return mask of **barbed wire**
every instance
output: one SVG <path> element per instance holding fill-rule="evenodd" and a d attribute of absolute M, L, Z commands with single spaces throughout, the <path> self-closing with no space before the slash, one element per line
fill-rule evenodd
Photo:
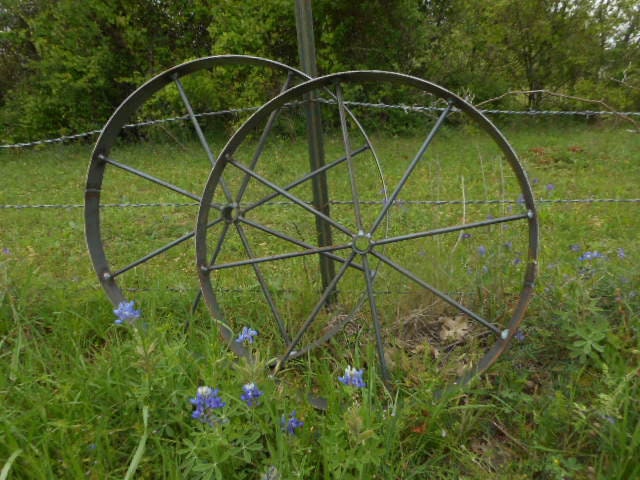
<path fill-rule="evenodd" d="M 409 201 L 397 200 L 394 204 L 398 206 L 409 205 L 473 205 L 522 204 L 522 200 L 509 200 L 497 199 L 495 200 L 413 200 Z M 605 203 L 640 203 L 640 198 L 585 198 L 581 199 L 542 199 L 536 200 L 536 204 L 582 204 Z M 113 203 L 101 204 L 99 208 L 147 208 L 151 207 L 164 208 L 198 207 L 199 203 L 186 203 L 157 202 L 153 203 Z M 85 204 L 0 204 L 0 209 L 10 210 L 33 209 L 77 209 L 84 208 Z M 281 202 L 269 202 L 264 205 L 272 206 L 295 206 L 299 204 L 283 201 Z M 352 205 L 354 201 L 344 200 L 330 200 L 329 205 Z M 384 200 L 362 200 L 358 203 L 372 205 L 377 204 L 384 205 Z"/>
<path fill-rule="evenodd" d="M 611 111 L 607 110 L 583 110 L 579 111 L 551 110 L 511 110 L 489 109 L 479 109 L 483 114 L 539 116 L 581 116 L 588 117 L 613 115 L 617 116 L 640 117 L 640 112 Z M 102 129 L 68 135 L 63 135 L 58 137 L 11 144 L 0 144 L 0 149 L 17 149 L 73 141 L 91 137 L 102 133 Z M 443 112 L 445 107 L 395 104 L 375 103 L 348 101 L 344 104 L 350 107 L 361 107 L 392 110 L 401 110 L 406 113 L 413 112 Z M 124 125 L 122 129 L 130 129 L 142 127 L 189 120 L 189 114 L 161 119 L 155 119 Z M 258 110 L 261 106 L 253 106 L 244 108 L 228 109 L 217 111 L 198 113 L 193 116 L 200 118 L 246 113 Z M 326 104 L 336 104 L 336 100 L 330 99 L 316 98 L 315 102 Z M 286 104 L 285 107 L 289 108 L 305 103 L 299 101 Z"/>

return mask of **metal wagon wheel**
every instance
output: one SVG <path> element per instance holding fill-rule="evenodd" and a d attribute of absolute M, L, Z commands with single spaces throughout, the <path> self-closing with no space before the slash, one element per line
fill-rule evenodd
<path fill-rule="evenodd" d="M 260 105 L 276 94 L 310 77 L 296 69 L 272 60 L 242 55 L 223 55 L 197 59 L 174 67 L 152 78 L 136 90 L 120 105 L 106 124 L 95 146 L 88 171 L 85 194 L 85 228 L 88 247 L 94 268 L 105 291 L 114 305 L 126 300 L 120 280 L 130 274 L 138 276 L 126 289 L 143 290 L 149 287 L 148 269 L 142 276 L 137 267 L 159 259 L 188 244 L 194 234 L 192 220 L 195 212 L 192 208 L 186 219 L 179 207 L 199 205 L 202 185 L 216 159 L 211 140 L 220 126 L 216 123 L 216 106 L 225 105 L 229 114 L 229 103 L 226 92 L 214 84 L 218 78 L 237 83 L 236 71 L 244 72 L 245 79 L 258 74 L 261 84 L 273 79 L 273 96 L 250 100 L 254 102 L 244 105 L 231 103 L 231 107 Z M 126 209 L 144 211 L 141 215 L 111 220 L 106 215 L 105 203 L 122 203 L 139 207 L 174 208 L 164 215 L 151 214 L 148 208 Z M 181 178 L 180 169 L 197 168 L 197 174 Z M 152 160 L 141 161 L 138 146 L 151 151 L 144 154 Z M 274 112 L 264 131 L 266 137 L 278 113 Z M 180 267 L 175 262 L 161 268 L 174 270 Z M 173 172 L 163 171 L 170 165 L 174 168 Z M 139 245 L 146 245 L 141 251 L 137 250 Z M 191 262 L 191 256 L 181 254 Z M 137 242 L 127 242 L 134 237 Z M 173 118 L 162 118 L 167 114 Z"/>
<path fill-rule="evenodd" d="M 277 368 L 342 332 L 355 344 L 369 337 L 375 345 L 383 378 L 389 380 L 390 361 L 400 346 L 403 352 L 391 362 L 396 367 L 405 355 L 421 355 L 439 369 L 443 358 L 459 358 L 447 372 L 454 383 L 464 383 L 493 364 L 516 334 L 530 300 L 537 272 L 538 222 L 532 189 L 516 154 L 500 131 L 481 113 L 463 99 L 437 85 L 412 76 L 380 71 L 355 71 L 325 76 L 303 83 L 274 98 L 248 119 L 228 141 L 210 175 L 201 200 L 196 231 L 197 264 L 204 298 L 230 347 L 243 356 L 249 352 L 234 338 L 242 325 L 254 325 L 280 345 Z M 266 147 L 256 140 L 272 113 L 289 106 L 284 114 L 304 125 L 304 115 L 294 109 L 313 93 L 328 127 L 325 142 L 329 162 L 325 166 L 309 172 L 296 136 L 274 140 Z M 432 101 L 412 125 L 423 132 L 419 141 L 379 133 L 380 122 L 403 121 L 403 111 L 370 110 L 399 92 L 413 94 L 417 102 Z M 326 174 L 331 202 L 329 216 L 312 206 L 309 179 Z M 320 282 L 316 256 L 335 261 L 336 274 L 327 286 Z M 321 245 L 313 235 L 315 223 L 328 225 L 334 237 L 332 245 Z M 222 178 L 229 185 L 238 185 L 239 195 L 225 205 Z M 391 193 L 369 174 L 379 169 L 384 170 Z M 231 285 L 238 287 L 239 295 L 220 295 Z M 211 207 L 220 200 L 223 208 Z M 386 142 L 374 140 L 382 134 Z"/>

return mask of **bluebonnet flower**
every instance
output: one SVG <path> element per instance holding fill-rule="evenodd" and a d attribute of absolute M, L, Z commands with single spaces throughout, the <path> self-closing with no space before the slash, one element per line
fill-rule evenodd
<path fill-rule="evenodd" d="M 579 257 L 580 262 L 581 261 L 591 260 L 599 258 L 604 258 L 603 254 L 597 251 L 593 251 L 593 252 L 588 251 Z"/>
<path fill-rule="evenodd" d="M 257 405 L 259 398 L 264 394 L 259 389 L 254 383 L 248 383 L 242 387 L 244 392 L 241 396 L 241 398 L 247 405 L 251 407 Z"/>
<path fill-rule="evenodd" d="M 480 255 L 481 256 L 485 256 L 487 254 L 487 250 L 485 246 L 482 245 L 478 247 L 478 252 Z"/>
<path fill-rule="evenodd" d="M 197 393 L 195 398 L 190 399 L 190 403 L 195 406 L 195 408 L 192 414 L 192 418 L 196 419 L 204 423 L 214 424 L 216 418 L 212 411 L 223 408 L 226 404 L 219 396 L 219 389 L 213 389 L 207 386 L 202 386 L 197 388 Z"/>
<path fill-rule="evenodd" d="M 126 322 L 132 323 L 132 322 L 140 317 L 140 311 L 134 309 L 135 301 L 128 302 L 124 301 L 119 303 L 118 308 L 113 310 L 114 314 L 118 317 L 114 323 L 120 325 Z"/>
<path fill-rule="evenodd" d="M 522 261 L 521 257 L 517 256 L 513 261 L 514 266 L 515 265 L 518 265 L 522 263 Z"/>
<path fill-rule="evenodd" d="M 551 183 L 546 185 L 546 190 L 550 192 L 551 191 L 555 190 L 555 188 L 556 188 L 554 184 Z"/>
<path fill-rule="evenodd" d="M 503 246 L 508 250 L 511 250 L 513 246 L 513 242 L 511 241 L 506 241 Z"/>
<path fill-rule="evenodd" d="M 536 185 L 539 183 L 539 179 L 538 178 L 534 178 L 533 180 L 533 184 Z"/>
<path fill-rule="evenodd" d="M 6 247 L 5 246 L 2 250 L 2 253 L 6 255 L 11 255 L 11 253 L 12 253 L 10 249 Z"/>
<path fill-rule="evenodd" d="M 241 334 L 239 336 L 235 341 L 238 343 L 242 343 L 246 342 L 250 344 L 254 343 L 254 337 L 258 335 L 257 331 L 248 327 L 243 327 Z"/>
<path fill-rule="evenodd" d="M 622 248 L 618 248 L 617 253 L 618 257 L 621 258 L 626 258 L 626 253 L 624 249 Z"/>
<path fill-rule="evenodd" d="M 581 251 L 581 246 L 577 244 L 573 244 L 570 246 L 570 250 L 574 252 L 577 252 Z"/>
<path fill-rule="evenodd" d="M 282 427 L 284 431 L 291 435 L 295 435 L 297 429 L 302 427 L 305 423 L 296 417 L 296 411 L 294 410 L 288 420 L 286 418 L 283 414 L 281 421 Z"/>
<path fill-rule="evenodd" d="M 525 333 L 521 330 L 518 330 L 514 336 L 514 338 L 520 342 L 522 342 L 524 341 L 526 337 Z"/>
<path fill-rule="evenodd" d="M 466 232 L 462 234 L 461 238 L 464 239 L 468 239 L 472 237 L 473 236 L 469 233 L 466 233 Z"/>
<path fill-rule="evenodd" d="M 349 365 L 345 370 L 344 377 L 338 377 L 338 380 L 342 383 L 349 386 L 353 386 L 357 388 L 363 388 L 367 386 L 363 379 L 364 369 L 357 370 Z"/>
<path fill-rule="evenodd" d="M 525 203 L 525 199 L 523 195 L 521 195 L 517 198 L 516 202 L 519 204 L 523 204 Z"/>

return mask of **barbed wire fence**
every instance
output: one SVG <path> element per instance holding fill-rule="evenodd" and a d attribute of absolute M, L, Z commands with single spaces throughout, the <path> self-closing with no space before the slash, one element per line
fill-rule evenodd
<path fill-rule="evenodd" d="M 541 116 L 584 117 L 596 117 L 613 116 L 630 120 L 635 126 L 639 126 L 633 118 L 640 117 L 640 112 L 630 111 L 602 110 L 512 110 L 490 109 L 478 109 L 485 115 Z M 96 136 L 102 133 L 101 128 L 90 131 L 50 138 L 9 144 L 0 144 L 0 149 L 19 149 L 79 140 Z M 421 113 L 435 113 L 444 111 L 445 107 L 433 106 L 376 103 L 345 101 L 345 105 L 352 107 L 360 107 L 387 110 L 400 110 L 406 113 L 414 112 Z M 190 115 L 183 115 L 166 118 L 149 120 L 136 123 L 123 125 L 125 130 L 143 127 L 190 120 Z M 255 112 L 261 106 L 252 106 L 243 108 L 221 110 L 194 114 L 195 118 L 202 118 Z M 318 98 L 316 102 L 327 104 L 336 104 L 335 100 Z M 303 102 L 293 102 L 286 105 L 288 107 L 294 107 Z M 505 95 L 515 93 L 530 93 L 518 91 L 516 92 L 509 92 L 497 98 L 501 98 Z"/>
<path fill-rule="evenodd" d="M 487 115 L 539 116 L 582 117 L 586 118 L 612 116 L 628 120 L 635 126 L 639 125 L 634 118 L 640 116 L 640 112 L 607 110 L 507 110 L 486 108 L 478 110 Z M 0 150 L 15 150 L 87 139 L 101 134 L 103 130 L 99 129 L 59 137 L 0 145 Z M 389 110 L 398 110 L 408 113 L 436 113 L 444 111 L 444 107 L 429 105 L 414 105 L 373 103 L 349 101 L 344 103 L 349 107 Z M 603 204 L 620 203 L 635 204 L 640 203 L 640 198 L 580 198 L 576 199 L 537 199 L 536 202 L 541 205 L 578 204 Z M 519 200 L 502 200 L 451 200 L 395 201 L 399 204 L 447 205 L 511 204 L 517 204 Z M 100 208 L 130 208 L 163 207 L 179 208 L 186 207 L 198 207 L 197 203 L 154 202 L 156 203 L 112 203 L 102 204 Z M 84 204 L 0 204 L 0 210 L 57 209 L 77 209 L 84 208 Z M 192 119 L 188 114 L 160 119 L 155 119 L 123 125 L 123 129 L 132 129 L 175 122 L 186 121 Z M 195 118 L 202 118 L 255 112 L 261 106 L 252 106 L 243 108 L 221 110 L 194 114 Z M 514 94 L 529 94 L 531 91 L 512 91 L 481 103 L 480 105 Z M 570 98 L 597 104 L 608 109 L 609 106 L 599 101 L 592 101 L 574 97 Z M 336 100 L 319 98 L 314 101 L 326 104 L 334 104 Z M 269 202 L 274 205 L 290 205 L 290 202 Z M 343 204 L 351 202 L 332 200 L 330 204 Z M 285 107 L 294 107 L 303 102 L 292 102 Z M 553 92 L 541 91 L 542 93 L 564 97 Z M 369 203 L 381 203 L 376 200 Z"/>

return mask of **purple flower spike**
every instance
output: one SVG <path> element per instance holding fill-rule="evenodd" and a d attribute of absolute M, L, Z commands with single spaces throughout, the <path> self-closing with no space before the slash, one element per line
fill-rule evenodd
<path fill-rule="evenodd" d="M 208 423 L 212 425 L 216 422 L 217 417 L 213 413 L 214 410 L 223 408 L 226 404 L 219 396 L 219 389 L 213 389 L 207 386 L 202 386 L 197 388 L 197 393 L 195 398 L 190 399 L 190 403 L 195 406 L 195 408 L 192 414 L 192 418 L 196 419 L 204 423 Z"/>
<path fill-rule="evenodd" d="M 586 261 L 593 260 L 599 258 L 604 258 L 603 254 L 597 251 L 593 251 L 593 252 L 588 251 L 579 257 L 580 262 L 581 261 Z"/>
<path fill-rule="evenodd" d="M 139 318 L 141 313 L 139 310 L 135 310 L 134 307 L 135 301 L 128 302 L 124 301 L 118 305 L 118 308 L 113 310 L 114 314 L 118 317 L 114 323 L 118 325 L 122 325 L 126 322 L 131 323 L 135 320 Z"/>
<path fill-rule="evenodd" d="M 284 431 L 291 435 L 295 435 L 297 429 L 301 428 L 304 424 L 304 422 L 300 420 L 296 417 L 296 411 L 294 410 L 288 420 L 283 414 L 281 421 L 282 427 Z"/>
<path fill-rule="evenodd" d="M 241 395 L 241 399 L 250 407 L 256 406 L 259 402 L 259 398 L 264 394 L 254 383 L 245 384 L 242 388 L 244 393 Z"/>
<path fill-rule="evenodd" d="M 242 331 L 238 338 L 236 339 L 236 343 L 242 343 L 246 342 L 250 344 L 253 344 L 256 336 L 259 335 L 257 331 L 248 327 L 243 327 Z"/>
<path fill-rule="evenodd" d="M 345 370 L 344 377 L 338 377 L 338 380 L 342 383 L 346 385 L 351 386 L 358 388 L 363 388 L 367 386 L 363 379 L 364 369 L 357 370 L 349 365 Z"/>
<path fill-rule="evenodd" d="M 550 192 L 556 189 L 555 185 L 551 183 L 546 185 L 546 189 L 549 193 Z"/>

